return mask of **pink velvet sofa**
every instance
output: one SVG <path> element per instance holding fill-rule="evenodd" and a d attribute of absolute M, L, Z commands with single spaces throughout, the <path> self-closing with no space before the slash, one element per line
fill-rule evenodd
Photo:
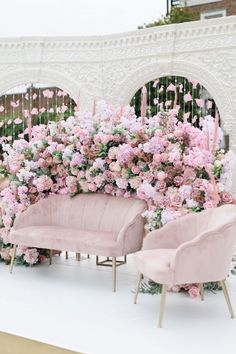
<path fill-rule="evenodd" d="M 116 197 L 98 193 L 80 194 L 72 198 L 67 195 L 53 195 L 31 206 L 24 212 L 17 216 L 10 234 L 10 240 L 14 247 L 11 268 L 11 272 L 17 245 L 21 245 L 40 248 L 71 251 L 92 254 L 99 256 L 111 257 L 111 263 L 113 271 L 113 291 L 116 291 L 116 267 L 123 262 L 116 260 L 116 258 L 141 250 L 144 231 L 144 221 L 142 214 L 146 207 L 146 203 L 141 200 L 130 198 Z"/>
<path fill-rule="evenodd" d="M 167 286 L 191 283 L 195 283 L 199 284 L 201 292 L 201 297 L 203 300 L 203 285 L 205 282 L 216 281 L 221 283 L 231 316 L 234 317 L 233 311 L 227 290 L 225 280 L 228 274 L 236 242 L 236 205 L 225 205 L 220 207 L 206 210 L 199 213 L 192 213 L 177 220 L 171 222 L 159 230 L 156 230 L 148 234 L 144 241 L 142 250 L 136 253 L 134 257 L 134 263 L 139 273 L 134 301 L 136 303 L 141 280 L 143 275 L 162 285 L 162 292 L 159 322 L 161 328 Z"/>

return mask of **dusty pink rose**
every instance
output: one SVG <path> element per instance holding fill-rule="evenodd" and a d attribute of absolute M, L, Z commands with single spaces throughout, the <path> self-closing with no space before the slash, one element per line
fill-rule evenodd
<path fill-rule="evenodd" d="M 182 185 L 184 180 L 182 176 L 176 176 L 174 179 L 174 184 L 177 186 L 181 186 Z"/>
<path fill-rule="evenodd" d="M 221 199 L 224 204 L 229 204 L 233 203 L 233 198 L 231 194 L 226 192 L 223 192 L 221 195 Z"/>
<path fill-rule="evenodd" d="M 157 179 L 160 181 L 164 181 L 167 177 L 168 175 L 163 171 L 161 171 L 157 173 Z"/>
<path fill-rule="evenodd" d="M 112 193 L 114 188 L 112 184 L 106 184 L 105 187 L 105 193 L 111 194 Z"/>
<path fill-rule="evenodd" d="M 169 158 L 169 155 L 166 153 L 162 153 L 161 156 L 161 162 L 167 162 Z"/>
<path fill-rule="evenodd" d="M 177 208 L 182 206 L 183 200 L 181 194 L 178 192 L 174 193 L 173 196 L 172 194 L 170 198 L 171 200 L 171 206 L 172 206 Z"/>
<path fill-rule="evenodd" d="M 198 287 L 194 285 L 188 290 L 188 292 L 191 298 L 198 298 L 200 295 L 200 291 L 199 287 Z"/>
<path fill-rule="evenodd" d="M 208 201 L 203 204 L 204 209 L 214 208 L 215 206 L 213 202 L 214 201 Z"/>
<path fill-rule="evenodd" d="M 131 169 L 132 173 L 135 174 L 139 174 L 140 172 L 140 168 L 137 166 L 133 166 Z"/>

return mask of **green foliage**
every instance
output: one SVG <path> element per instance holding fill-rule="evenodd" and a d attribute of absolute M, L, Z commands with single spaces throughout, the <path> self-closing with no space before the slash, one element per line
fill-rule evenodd
<path fill-rule="evenodd" d="M 232 275 L 236 275 L 236 255 L 234 255 L 232 261 L 232 266 L 231 273 Z"/>
<path fill-rule="evenodd" d="M 147 294 L 156 295 L 161 293 L 161 284 L 153 282 L 152 280 L 147 281 L 149 282 L 142 281 L 139 292 L 145 294 Z M 204 290 L 213 292 L 214 294 L 217 290 L 218 291 L 222 290 L 222 288 L 218 282 L 207 282 L 209 283 L 204 283 Z M 181 291 L 184 291 L 184 289 L 181 289 Z"/>
<path fill-rule="evenodd" d="M 143 26 L 139 26 L 138 29 L 150 28 L 153 27 L 165 25 L 172 24 L 187 22 L 193 21 L 197 19 L 196 16 L 195 12 L 188 7 L 186 6 L 182 6 L 184 7 L 173 7 L 168 15 L 164 16 L 160 19 L 151 23 L 145 24 Z"/>
<path fill-rule="evenodd" d="M 150 280 L 147 283 L 143 281 L 142 281 L 139 292 L 144 294 L 148 294 L 155 295 L 161 293 L 161 285 Z"/>

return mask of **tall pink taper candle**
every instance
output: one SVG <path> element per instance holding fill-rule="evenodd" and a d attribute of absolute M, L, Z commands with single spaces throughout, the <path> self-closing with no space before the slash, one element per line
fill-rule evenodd
<path fill-rule="evenodd" d="M 79 111 L 80 109 L 80 95 L 78 95 L 78 97 L 76 105 L 76 110 Z"/>
<path fill-rule="evenodd" d="M 218 111 L 217 109 L 215 115 L 215 119 L 214 136 L 212 150 L 213 154 L 216 151 L 218 143 L 219 133 L 219 116 Z"/>
<path fill-rule="evenodd" d="M 206 150 L 210 151 L 210 137 L 209 133 L 208 122 L 206 122 Z"/>
<path fill-rule="evenodd" d="M 32 137 L 32 124 L 31 117 L 30 115 L 27 119 L 27 125 L 28 131 L 29 141 L 31 141 Z"/>
<path fill-rule="evenodd" d="M 210 178 L 212 186 L 213 186 L 213 197 L 214 207 L 217 207 L 219 202 L 219 199 L 218 190 L 215 178 L 210 168 L 206 168 L 206 170 Z"/>
<path fill-rule="evenodd" d="M 146 117 L 147 109 L 147 91 L 146 86 L 143 86 L 142 90 L 142 94 L 141 109 L 141 117 L 143 118 L 142 122 L 144 123 L 144 118 Z"/>
<path fill-rule="evenodd" d="M 95 116 L 96 114 L 96 97 L 93 102 L 93 107 L 92 116 Z"/>

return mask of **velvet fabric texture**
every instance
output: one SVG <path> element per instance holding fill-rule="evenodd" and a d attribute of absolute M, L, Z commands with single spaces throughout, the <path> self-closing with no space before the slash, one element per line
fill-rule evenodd
<path fill-rule="evenodd" d="M 193 283 L 200 283 L 223 280 L 227 277 L 231 262 L 236 241 L 236 205 L 225 205 L 220 207 L 206 210 L 199 213 L 192 213 L 177 220 L 170 222 L 160 230 L 156 230 L 148 234 L 145 239 L 142 250 L 136 253 L 134 257 L 135 264 L 138 271 L 157 283 L 169 285 Z"/>
<path fill-rule="evenodd" d="M 140 199 L 118 197 L 97 193 L 87 194 L 79 194 L 73 197 L 66 195 L 52 195 L 31 206 L 24 212 L 17 216 L 10 234 L 10 243 L 32 247 L 72 251 L 93 254 L 101 256 L 111 256 L 115 257 L 124 255 L 141 250 L 144 230 L 144 220 L 142 214 L 146 208 L 146 203 Z"/>

